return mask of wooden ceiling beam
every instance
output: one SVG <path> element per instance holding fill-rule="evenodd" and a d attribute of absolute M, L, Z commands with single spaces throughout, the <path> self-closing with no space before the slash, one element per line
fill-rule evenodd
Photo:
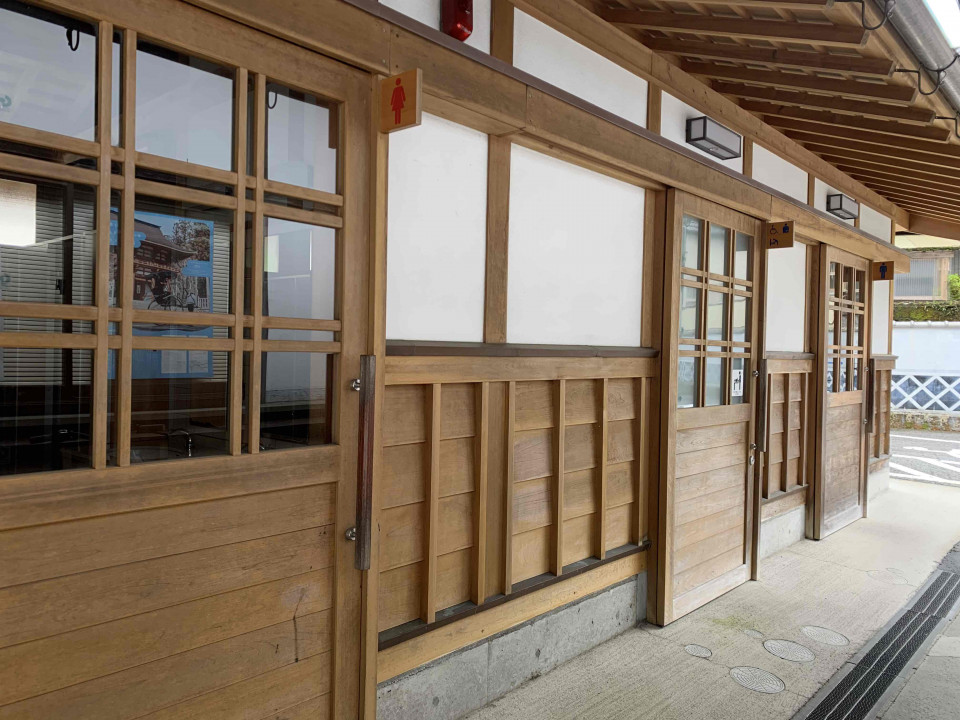
<path fill-rule="evenodd" d="M 853 161 L 859 166 L 878 167 L 903 177 L 908 177 L 921 182 L 939 182 L 960 185 L 960 172 L 937 168 L 927 168 L 919 169 L 905 166 L 899 162 L 893 164 L 887 159 L 864 153 L 843 148 L 838 148 L 825 145 L 809 144 L 807 148 L 816 153 L 833 164 L 837 161 Z"/>
<path fill-rule="evenodd" d="M 960 214 L 954 214 L 924 207 L 922 204 L 905 202 L 902 207 L 912 213 L 918 213 L 950 222 L 956 222 L 960 221 Z"/>
<path fill-rule="evenodd" d="M 739 7 L 753 7 L 800 10 L 821 9 L 828 9 L 834 6 L 834 0 L 696 0 L 699 5 L 717 5 Z M 669 3 L 681 2 L 685 5 L 690 4 L 685 0 L 665 0 Z"/>
<path fill-rule="evenodd" d="M 723 16 L 639 10 L 620 8 L 599 8 L 597 14 L 603 19 L 614 24 L 639 28 L 688 33 L 711 36 L 735 37 L 793 42 L 804 42 L 828 46 L 863 47 L 870 33 L 860 26 L 807 22 L 742 18 Z"/>
<path fill-rule="evenodd" d="M 868 142 L 850 136 L 838 137 L 836 133 L 824 133 L 808 129 L 797 130 L 787 128 L 782 131 L 789 137 L 806 145 L 811 143 L 854 150 L 884 158 L 896 163 L 904 162 L 917 169 L 944 168 L 960 171 L 960 155 L 956 154 L 956 150 L 960 150 L 960 146 L 955 146 L 953 154 L 948 150 L 953 148 L 944 143 L 943 150 L 947 152 L 917 151 L 903 148 L 889 144 L 885 145 Z"/>
<path fill-rule="evenodd" d="M 917 88 L 905 85 L 875 82 L 863 82 L 839 78 L 831 78 L 774 70 L 755 69 L 702 61 L 683 59 L 680 68 L 691 74 L 720 79 L 740 81 L 799 90 L 808 90 L 847 97 L 875 100 L 908 105 L 914 102 L 918 94 Z"/>
<path fill-rule="evenodd" d="M 893 136 L 886 133 L 874 132 L 865 128 L 855 128 L 811 121 L 802 119 L 777 117 L 770 117 L 769 123 L 783 129 L 819 134 L 881 146 L 885 148 L 894 148 L 920 154 L 929 154 L 941 157 L 945 156 L 960 159 L 960 145 L 944 142 L 933 141 L 911 137 Z"/>
<path fill-rule="evenodd" d="M 901 198 L 909 199 L 915 202 L 925 203 L 933 207 L 938 207 L 944 210 L 960 213 L 960 205 L 953 196 L 940 194 L 936 191 L 926 191 L 921 188 L 908 190 L 877 180 L 870 180 L 864 182 L 885 195 L 891 196 L 895 195 Z"/>
<path fill-rule="evenodd" d="M 916 180 L 898 172 L 894 169 L 862 162 L 845 158 L 836 157 L 831 160 L 835 166 L 850 175 L 858 178 L 875 179 L 881 182 L 909 187 L 918 187 L 919 182 L 923 188 L 939 193 L 949 194 L 957 191 L 958 185 L 947 179 L 936 180 L 930 179 Z M 825 159 L 833 156 L 824 155 Z"/>
<path fill-rule="evenodd" d="M 952 130 L 937 126 L 921 126 L 887 120 L 882 120 L 841 113 L 830 112 L 761 101 L 744 100 L 740 103 L 741 107 L 755 114 L 763 115 L 766 122 L 772 125 L 779 123 L 781 118 L 790 118 L 807 121 L 823 127 L 837 126 L 861 131 L 865 130 L 889 136 L 896 136 L 890 140 L 896 139 L 917 138 L 944 144 L 949 138 Z"/>
<path fill-rule="evenodd" d="M 847 72 L 868 77 L 887 78 L 892 76 L 895 65 L 891 59 L 831 53 L 801 52 L 778 48 L 743 46 L 730 43 L 721 43 L 706 41 L 690 41 L 673 38 L 650 38 L 642 39 L 643 44 L 654 51 L 686 57 L 699 57 L 816 70 Z"/>
<path fill-rule="evenodd" d="M 777 88 L 714 80 L 711 84 L 714 90 L 722 94 L 757 100 L 763 100 L 802 107 L 839 111 L 885 119 L 891 119 L 928 126 L 935 118 L 934 111 L 916 106 L 898 106 L 882 103 L 816 94 L 808 92 L 782 90 Z"/>

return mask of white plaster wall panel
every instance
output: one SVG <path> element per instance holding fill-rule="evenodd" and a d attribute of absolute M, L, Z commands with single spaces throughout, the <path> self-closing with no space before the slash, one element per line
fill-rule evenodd
<path fill-rule="evenodd" d="M 635 74 L 521 11 L 514 10 L 514 66 L 629 121 L 645 127 L 647 117 L 647 82 Z"/>
<path fill-rule="evenodd" d="M 760 145 L 754 144 L 753 157 L 752 178 L 777 190 L 803 203 L 807 203 L 808 175 L 805 171 L 789 162 Z"/>
<path fill-rule="evenodd" d="M 814 198 L 814 207 L 819 210 L 827 212 L 827 195 L 840 192 L 817 178 L 815 181 Z M 855 224 L 855 220 L 845 220 L 834 217 L 838 220 L 852 226 Z"/>
<path fill-rule="evenodd" d="M 722 161 L 695 147 L 686 143 L 686 121 L 691 118 L 703 116 L 704 113 L 663 91 L 661 103 L 661 135 L 667 139 L 677 143 L 695 152 L 711 159 L 739 173 L 743 172 L 743 157 Z"/>
<path fill-rule="evenodd" d="M 860 205 L 860 229 L 886 242 L 891 239 L 892 222 L 890 218 L 875 210 L 865 205 Z"/>
<path fill-rule="evenodd" d="M 392 134 L 389 141 L 386 335 L 391 339 L 459 341 L 483 341 L 483 329 L 486 233 L 487 135 L 424 113 L 422 125 Z"/>
<path fill-rule="evenodd" d="M 960 322 L 894 322 L 892 355 L 897 356 L 896 367 L 898 371 L 906 372 L 954 375 L 960 374 Z"/>
<path fill-rule="evenodd" d="M 769 351 L 804 352 L 804 326 L 807 280 L 807 269 L 806 246 L 797 242 L 793 247 L 767 251 L 767 288 L 765 349 Z"/>
<path fill-rule="evenodd" d="M 512 343 L 640 346 L 643 263 L 644 189 L 637 187 L 516 145 L 512 147 L 509 230 L 507 340 Z"/>
<path fill-rule="evenodd" d="M 441 15 L 441 0 L 380 0 L 382 4 L 408 16 L 435 29 L 440 29 Z M 489 54 L 490 48 L 491 0 L 473 0 L 473 19 L 474 23 L 472 35 L 464 43 Z"/>
<path fill-rule="evenodd" d="M 889 304 L 892 281 L 878 281 L 872 283 L 871 347 L 873 354 L 889 354 L 889 340 L 890 308 Z"/>

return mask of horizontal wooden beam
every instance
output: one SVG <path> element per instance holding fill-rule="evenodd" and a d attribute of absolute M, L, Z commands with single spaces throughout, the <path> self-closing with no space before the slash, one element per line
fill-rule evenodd
<path fill-rule="evenodd" d="M 598 11 L 599 16 L 611 23 L 625 26 L 726 37 L 733 36 L 756 39 L 808 42 L 828 46 L 845 46 L 862 47 L 870 34 L 860 26 L 839 26 L 828 23 L 823 23 L 726 17 L 722 16 L 638 10 L 622 8 L 603 8 Z"/>
<path fill-rule="evenodd" d="M 671 37 L 658 38 L 644 38 L 642 42 L 647 47 L 658 52 L 687 57 L 699 57 L 712 59 L 735 60 L 767 65 L 854 73 L 861 76 L 884 78 L 892 76 L 895 65 L 891 59 L 834 53 L 801 52 L 779 48 L 746 46 L 728 43 L 682 40 Z"/>
<path fill-rule="evenodd" d="M 836 156 L 862 160 L 879 164 L 893 169 L 897 172 L 910 172 L 922 177 L 928 176 L 934 179 L 952 179 L 960 182 L 960 168 L 954 167 L 932 166 L 928 164 L 907 160 L 896 157 L 878 155 L 874 153 L 855 146 L 854 142 L 843 143 L 834 141 L 830 138 L 812 139 L 804 143 L 806 147 L 819 154 L 824 152 Z M 805 135 L 801 133 L 789 133 L 793 135 Z"/>
<path fill-rule="evenodd" d="M 816 94 L 808 92 L 783 90 L 776 88 L 715 80 L 711 83 L 714 90 L 723 94 L 758 100 L 765 100 L 784 104 L 845 112 L 924 125 L 930 124 L 936 118 L 933 110 L 913 106 L 907 107 L 875 102 Z"/>
<path fill-rule="evenodd" d="M 868 185 L 877 189 L 884 194 L 890 197 L 896 197 L 903 201 L 934 210 L 944 212 L 960 214 L 960 204 L 956 200 L 944 195 L 937 195 L 935 191 L 907 190 L 891 187 L 882 182 L 870 181 Z"/>
<path fill-rule="evenodd" d="M 911 215 L 909 221 L 908 229 L 912 232 L 950 239 L 956 240 L 960 240 L 960 223 L 956 223 L 944 222 L 917 215 Z"/>
<path fill-rule="evenodd" d="M 856 141 L 865 145 L 873 145 L 886 150 L 891 149 L 912 153 L 916 155 L 931 155 L 960 160 L 960 145 L 910 137 L 896 137 L 889 134 L 871 131 L 864 128 L 854 128 L 792 118 L 771 117 L 769 121 L 781 130 L 795 131 Z"/>
<path fill-rule="evenodd" d="M 919 182 L 924 187 L 939 191 L 952 192 L 959 186 L 949 178 L 913 178 L 901 171 L 883 164 L 835 156 L 824 152 L 823 157 L 847 174 L 860 178 L 889 180 L 914 186 Z"/>
<path fill-rule="evenodd" d="M 834 0 L 697 0 L 698 5 L 720 5 L 726 7 L 752 7 L 794 9 L 812 9 L 819 8 L 828 9 L 834 5 Z M 666 0 L 671 3 L 681 0 Z M 683 1 L 683 5 L 690 4 Z"/>
<path fill-rule="evenodd" d="M 863 82 L 840 78 L 833 78 L 767 69 L 757 69 L 710 62 L 688 60 L 684 59 L 680 62 L 683 70 L 692 74 L 713 78 L 742 81 L 784 88 L 815 91 L 848 97 L 889 102 L 910 105 L 919 93 L 916 87 L 876 82 Z"/>
<path fill-rule="evenodd" d="M 875 188 L 884 188 L 877 191 L 883 194 L 885 190 L 901 191 L 938 201 L 944 199 L 950 200 L 960 204 L 960 187 L 946 183 L 940 186 L 935 186 L 927 184 L 922 184 L 900 177 L 893 173 L 886 175 L 879 173 L 873 173 L 868 170 L 854 169 L 851 170 L 861 181 Z"/>
<path fill-rule="evenodd" d="M 792 118 L 820 124 L 824 127 L 837 126 L 858 130 L 866 130 L 900 138 L 906 136 L 924 139 L 934 142 L 945 143 L 949 138 L 951 129 L 932 125 L 922 126 L 888 120 L 882 120 L 841 113 L 825 111 L 761 101 L 745 100 L 740 103 L 743 109 L 763 116 L 767 123 L 775 125 L 783 118 Z"/>
<path fill-rule="evenodd" d="M 960 214 L 955 214 L 947 213 L 925 207 L 919 203 L 911 203 L 905 201 L 903 207 L 912 213 L 918 213 L 950 222 L 956 222 L 960 221 Z"/>
<path fill-rule="evenodd" d="M 806 128 L 802 130 L 785 128 L 784 135 L 804 144 L 814 143 L 859 151 L 887 159 L 896 165 L 904 161 L 923 169 L 923 165 L 939 168 L 960 170 L 960 156 L 949 150 L 953 149 L 960 150 L 960 146 L 943 145 L 943 152 L 935 153 L 928 150 L 920 151 L 902 148 L 893 144 L 884 145 L 859 139 L 855 136 L 840 137 L 837 133 L 825 133 Z"/>

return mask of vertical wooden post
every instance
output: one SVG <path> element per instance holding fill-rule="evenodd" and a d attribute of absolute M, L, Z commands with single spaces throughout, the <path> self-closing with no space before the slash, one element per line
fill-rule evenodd
<path fill-rule="evenodd" d="M 554 508 L 553 518 L 554 528 L 552 565 L 551 570 L 553 574 L 558 576 L 562 574 L 563 566 L 563 545 L 564 541 L 563 528 L 564 522 L 563 517 L 565 458 L 565 436 L 566 416 L 565 409 L 566 379 L 558 379 L 555 384 L 555 429 L 554 437 L 555 455 L 554 460 L 555 472 L 553 492 Z"/>
<path fill-rule="evenodd" d="M 636 431 L 637 443 L 636 462 L 637 466 L 636 477 L 636 509 L 634 521 L 636 525 L 633 534 L 633 542 L 639 546 L 644 540 L 644 534 L 643 530 L 647 514 L 646 499 L 651 494 L 651 489 L 648 485 L 650 456 L 649 445 L 649 378 L 642 377 L 634 380 L 637 385 L 636 409 Z"/>
<path fill-rule="evenodd" d="M 798 462 L 798 484 L 802 486 L 807 485 L 807 468 L 808 460 L 807 456 L 808 448 L 808 423 L 807 419 L 808 405 L 809 381 L 810 373 L 805 372 L 801 376 L 801 394 L 799 414 L 801 426 L 800 429 L 800 456 Z"/>
<path fill-rule="evenodd" d="M 100 22 L 98 27 L 97 50 L 98 91 L 97 96 L 97 128 L 96 135 L 99 146 L 99 179 L 96 195 L 96 215 L 95 286 L 94 299 L 97 309 L 96 336 L 96 349 L 94 355 L 93 394 L 92 461 L 94 469 L 103 469 L 107 464 L 108 424 L 108 372 L 109 260 L 111 193 L 111 126 L 112 78 L 112 45 L 113 25 L 107 22 Z"/>
<path fill-rule="evenodd" d="M 789 463 L 790 429 L 791 382 L 791 373 L 783 373 L 784 391 L 784 404 L 782 409 L 783 417 L 783 431 L 781 477 L 780 482 L 780 489 L 785 492 L 788 488 L 788 482 L 789 474 L 788 467 Z"/>
<path fill-rule="evenodd" d="M 427 447 L 429 454 L 426 495 L 427 509 L 424 550 L 424 564 L 421 618 L 426 623 L 434 623 L 436 615 L 436 596 L 437 552 L 439 529 L 438 519 L 440 496 L 440 454 L 442 407 L 441 386 L 438 382 L 428 388 L 426 409 L 428 434 Z"/>
<path fill-rule="evenodd" d="M 751 178 L 753 177 L 753 169 L 754 143 L 752 139 L 745 137 L 743 139 L 742 158 L 743 170 L 742 174 L 746 177 Z"/>
<path fill-rule="evenodd" d="M 507 339 L 508 238 L 511 144 L 509 138 L 490 136 L 488 142 L 487 215 L 487 230 L 484 323 L 484 341 L 488 343 L 505 343 Z"/>
<path fill-rule="evenodd" d="M 491 26 L 490 55 L 509 64 L 513 64 L 514 18 L 514 6 L 510 0 L 493 0 L 491 6 Z"/>
<path fill-rule="evenodd" d="M 600 406 L 600 425 L 599 430 L 600 438 L 597 463 L 599 484 L 598 503 L 599 501 L 598 516 L 599 520 L 598 524 L 595 555 L 600 560 L 605 559 L 608 516 L 607 508 L 608 500 L 607 466 L 609 435 L 608 420 L 608 378 L 603 378 L 600 382 L 601 401 Z"/>
<path fill-rule="evenodd" d="M 816 176 L 812 174 L 808 174 L 807 197 L 807 204 L 815 208 L 816 188 Z"/>
<path fill-rule="evenodd" d="M 813 539 L 821 539 L 823 528 L 824 483 L 827 458 L 825 450 L 827 427 L 827 405 L 829 396 L 826 388 L 828 344 L 826 337 L 827 323 L 827 313 L 831 311 L 827 296 L 829 273 L 829 247 L 822 243 L 819 255 L 817 292 L 818 314 L 814 325 L 818 327 L 816 351 L 817 355 L 815 384 L 817 400 L 815 414 L 812 425 L 817 431 L 815 437 L 815 472 L 811 479 L 814 485 L 813 492 L 812 535 Z"/>
<path fill-rule="evenodd" d="M 507 404 L 505 461 L 506 469 L 504 481 L 504 512 L 503 516 L 504 538 L 504 594 L 509 595 L 512 591 L 512 565 L 513 555 L 512 548 L 513 526 L 514 467 L 515 443 L 514 439 L 516 414 L 516 381 L 509 381 L 507 392 Z"/>
<path fill-rule="evenodd" d="M 254 146 L 255 198 L 256 202 L 253 223 L 252 253 L 251 264 L 250 311 L 253 317 L 252 347 L 249 365 L 248 400 L 248 452 L 259 453 L 260 439 L 260 420 L 263 308 L 263 245 L 264 221 L 263 206 L 265 166 L 266 110 L 266 77 L 256 73 L 254 80 Z"/>
<path fill-rule="evenodd" d="M 239 455 L 242 449 L 243 395 L 243 302 L 245 263 L 246 189 L 247 167 L 247 115 L 248 77 L 246 68 L 238 68 L 235 74 L 234 119 L 235 126 L 234 147 L 235 168 L 237 175 L 236 195 L 238 199 L 237 208 L 234 213 L 234 231 L 232 255 L 232 266 L 231 311 L 235 316 L 233 331 L 234 346 L 231 353 L 229 385 L 229 448 L 231 455 Z"/>
<path fill-rule="evenodd" d="M 475 536 L 474 541 L 474 573 L 472 593 L 473 602 L 477 605 L 482 604 L 487 595 L 486 582 L 487 509 L 488 495 L 489 427 L 489 382 L 480 382 L 477 387 L 477 422 L 475 444 L 476 491 L 474 501 Z"/>
<path fill-rule="evenodd" d="M 655 133 L 661 133 L 662 115 L 662 89 L 653 83 L 648 81 L 647 114 L 647 129 Z"/>
<path fill-rule="evenodd" d="M 134 277 L 135 183 L 135 142 L 137 33 L 131 30 L 125 30 L 123 35 L 121 111 L 121 142 L 123 146 L 123 187 L 120 212 L 121 233 L 118 240 L 119 260 L 119 304 L 121 308 L 121 345 L 118 355 L 116 378 L 118 394 L 117 412 L 117 465 L 124 467 L 130 464 L 132 401 L 132 353 Z"/>

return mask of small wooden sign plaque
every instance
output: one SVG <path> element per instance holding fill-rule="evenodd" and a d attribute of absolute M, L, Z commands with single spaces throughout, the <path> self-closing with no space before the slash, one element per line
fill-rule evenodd
<path fill-rule="evenodd" d="M 794 227 L 795 223 L 792 221 L 784 221 L 765 223 L 765 236 L 768 249 L 776 249 L 792 247 L 794 244 Z"/>
<path fill-rule="evenodd" d="M 409 127 L 420 125 L 422 110 L 422 71 L 418 68 L 383 79 L 380 84 L 380 132 L 388 133 Z"/>

